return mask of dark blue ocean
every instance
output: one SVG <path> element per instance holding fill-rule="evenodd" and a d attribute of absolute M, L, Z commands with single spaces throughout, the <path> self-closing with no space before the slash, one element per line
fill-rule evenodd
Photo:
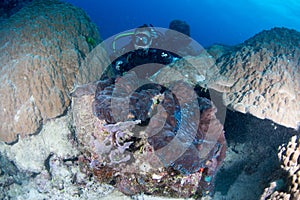
<path fill-rule="evenodd" d="M 105 39 L 120 32 L 137 27 L 144 24 L 151 24 L 155 26 L 167 28 L 171 20 L 178 19 L 186 21 L 191 26 L 191 37 L 203 46 L 206 47 L 216 43 L 220 44 L 233 45 L 240 43 L 253 36 L 260 31 L 276 27 L 284 27 L 294 29 L 300 31 L 300 1 L 296 0 L 247 0 L 243 1 L 239 0 L 165 0 L 153 0 L 149 1 L 133 0 L 110 0 L 106 1 L 90 0 L 64 0 L 70 3 L 85 10 L 93 22 L 97 24 L 102 38 Z"/>

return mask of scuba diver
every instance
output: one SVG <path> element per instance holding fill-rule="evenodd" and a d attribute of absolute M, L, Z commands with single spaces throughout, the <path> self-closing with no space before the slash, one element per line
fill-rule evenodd
<path fill-rule="evenodd" d="M 158 48 L 158 44 L 162 42 L 163 38 L 162 34 L 154 30 L 153 26 L 149 26 L 145 24 L 145 25 L 136 28 L 134 32 L 131 37 L 131 42 L 120 50 L 115 52 L 111 58 L 113 60 L 111 64 L 107 69 L 106 73 L 104 73 L 104 77 L 111 77 L 122 76 L 127 71 L 134 70 L 138 77 L 143 78 L 150 76 L 156 72 L 165 65 L 169 64 L 177 60 L 181 57 L 174 53 L 169 51 Z M 139 71 L 137 67 L 145 64 L 151 64 L 151 68 L 144 69 Z"/>
<path fill-rule="evenodd" d="M 153 26 L 146 24 L 135 29 L 133 33 L 126 33 L 116 37 L 112 45 L 115 53 L 111 56 L 112 63 L 106 69 L 102 76 L 97 88 L 93 110 L 94 113 L 98 118 L 103 119 L 110 123 L 116 123 L 116 122 L 110 109 L 112 105 L 111 100 L 114 88 L 110 86 L 118 82 L 120 77 L 130 71 L 134 71 L 138 78 L 148 78 L 166 65 L 170 64 L 184 56 L 189 55 L 197 55 L 197 51 L 189 45 L 191 42 L 189 25 L 186 22 L 178 20 L 174 20 L 169 24 L 169 29 L 163 34 L 155 30 Z M 148 138 L 149 145 L 155 145 L 155 139 L 168 138 L 174 137 L 179 129 L 181 118 L 181 108 L 173 93 L 169 89 L 154 83 L 147 83 L 138 88 L 134 92 L 130 97 L 129 105 L 130 115 L 124 116 L 131 120 L 141 120 L 141 126 L 143 127 L 148 124 L 152 116 L 152 106 L 161 103 L 167 111 L 169 118 L 165 118 L 171 122 L 167 126 L 170 130 Z M 216 146 L 218 147 L 213 158 L 202 168 L 199 169 L 199 174 L 201 171 L 202 178 L 199 184 L 204 195 L 211 195 L 217 166 L 222 162 L 216 159 L 224 157 L 223 141 L 218 141 Z M 115 50 L 115 40 L 123 36 L 131 36 L 131 42 L 119 50 Z M 209 94 L 199 86 L 194 89 L 199 96 L 203 96 L 209 98 Z M 161 99 L 153 100 L 159 96 L 158 94 L 164 94 L 165 99 Z M 123 86 L 118 88 L 125 88 L 122 84 L 129 80 L 127 80 L 118 84 Z M 192 145 L 200 145 L 196 139 Z M 180 161 L 177 168 L 180 169 Z M 134 79 L 135 82 L 140 79 Z M 165 132 L 169 135 L 164 135 Z M 163 144 L 158 142 L 156 144 Z M 107 87 L 107 90 L 103 90 Z M 158 149 L 161 147 L 155 147 Z"/>
<path fill-rule="evenodd" d="M 137 73 L 138 76 L 149 77 L 160 69 L 163 65 L 167 65 L 185 56 L 194 56 L 199 55 L 201 49 L 193 47 L 192 39 L 190 37 L 190 28 L 189 24 L 181 20 L 172 20 L 169 25 L 169 29 L 162 33 L 156 30 L 151 24 L 147 25 L 145 24 L 137 28 L 132 32 L 123 33 L 115 37 L 112 43 L 112 47 L 114 52 L 110 57 L 112 62 L 103 75 L 103 78 L 121 76 L 126 72 L 133 70 Z M 116 42 L 119 38 L 131 36 L 131 42 L 118 50 L 116 50 Z M 152 66 L 137 72 L 138 69 L 133 69 L 139 66 L 152 63 Z"/>

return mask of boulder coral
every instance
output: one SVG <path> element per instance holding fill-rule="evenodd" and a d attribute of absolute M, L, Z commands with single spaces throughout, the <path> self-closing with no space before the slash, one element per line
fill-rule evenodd
<path fill-rule="evenodd" d="M 197 85 L 220 92 L 223 96 L 223 103 L 227 108 L 244 113 L 248 113 L 262 119 L 269 119 L 281 125 L 297 129 L 300 124 L 300 92 L 300 63 L 299 59 L 300 55 L 300 33 L 294 30 L 283 28 L 274 28 L 259 33 L 241 44 L 231 47 L 219 45 L 212 46 L 208 51 L 203 51 L 197 56 L 188 56 L 171 65 L 165 67 L 151 77 L 154 81 L 163 83 L 175 80 L 185 80 L 193 85 Z"/>
<path fill-rule="evenodd" d="M 62 115 L 70 104 L 69 92 L 78 81 L 77 76 L 82 80 L 90 81 L 98 78 L 96 73 L 85 77 L 87 73 L 80 74 L 82 70 L 80 68 L 84 59 L 100 40 L 97 28 L 90 20 L 83 10 L 75 8 L 69 4 L 63 3 L 57 0 L 44 1 L 40 0 L 35 0 L 1 23 L 0 28 L 0 92 L 0 117 L 2 125 L 0 127 L 0 140 L 7 142 L 12 142 L 16 140 L 18 135 L 23 136 L 38 133 L 42 125 L 46 120 Z M 90 42 L 92 38 L 94 42 Z"/>
<path fill-rule="evenodd" d="M 300 63 L 300 33 L 294 30 L 283 28 L 273 28 L 273 29 L 261 32 L 218 58 L 216 62 L 220 70 L 220 74 L 212 87 L 213 88 L 223 93 L 223 101 L 226 106 L 234 110 L 244 113 L 249 113 L 259 118 L 264 119 L 266 118 L 284 126 L 297 129 L 300 124 L 300 69 L 299 67 Z"/>

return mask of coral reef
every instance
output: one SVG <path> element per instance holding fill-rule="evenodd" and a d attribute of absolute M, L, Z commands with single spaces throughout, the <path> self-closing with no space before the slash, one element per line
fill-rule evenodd
<path fill-rule="evenodd" d="M 153 75 L 150 79 L 155 82 L 162 84 L 166 86 L 170 83 L 181 80 L 189 83 L 194 86 L 199 85 L 204 88 L 208 88 L 209 87 L 216 82 L 216 79 L 219 75 L 219 70 L 218 66 L 216 66 L 214 57 L 213 57 L 205 50 L 201 50 L 197 56 L 187 56 L 163 68 Z"/>
<path fill-rule="evenodd" d="M 7 142 L 14 142 L 17 138 L 17 134 L 23 136 L 33 134 L 38 132 L 44 122 L 48 119 L 54 118 L 63 114 L 70 103 L 70 98 L 68 95 L 73 86 L 77 81 L 80 72 L 80 66 L 83 60 L 94 47 L 93 45 L 100 42 L 100 38 L 96 27 L 82 10 L 75 8 L 71 5 L 54 0 L 49 1 L 35 0 L 1 23 L 0 28 L 0 63 L 1 80 L 0 93 L 2 94 L 0 98 L 0 117 L 2 124 L 0 128 L 0 140 Z M 98 78 L 97 74 L 93 75 L 89 74 L 88 81 L 94 80 Z M 93 38 L 94 42 L 90 42 L 85 38 Z"/>
<path fill-rule="evenodd" d="M 79 152 L 71 142 L 72 134 L 68 126 L 68 116 L 63 117 L 53 120 L 49 120 L 43 127 L 40 132 L 40 134 L 33 137 L 20 138 L 19 142 L 13 145 L 8 145 L 3 142 L 0 142 L 0 153 L 15 163 L 19 170 L 30 172 L 39 173 L 45 168 L 45 161 L 50 155 L 54 153 L 58 156 L 62 158 L 69 158 L 76 157 Z"/>
<path fill-rule="evenodd" d="M 175 80 L 184 80 L 194 85 L 198 84 L 203 87 L 216 90 L 217 91 L 223 93 L 223 103 L 229 108 L 244 113 L 249 113 L 261 119 L 270 119 L 276 123 L 289 127 L 297 129 L 300 123 L 300 92 L 300 77 L 299 64 L 300 50 L 299 45 L 300 37 L 300 33 L 294 30 L 283 28 L 274 28 L 267 31 L 263 31 L 241 44 L 233 47 L 228 47 L 220 45 L 216 45 L 194 57 L 186 57 L 173 64 L 162 69 L 151 78 L 156 82 L 163 83 Z"/>
<path fill-rule="evenodd" d="M 267 31 L 263 31 L 254 36 L 232 50 L 220 57 L 217 61 L 221 73 L 213 88 L 223 93 L 224 104 L 230 108 L 243 113 L 249 113 L 261 119 L 267 118 L 279 124 L 289 127 L 297 129 L 300 121 L 300 92 L 300 79 L 299 62 L 300 50 L 299 45 L 300 37 L 300 33 L 294 30 L 283 28 L 274 28 Z"/>
<path fill-rule="evenodd" d="M 84 155 L 85 171 L 91 171 L 99 181 L 112 184 L 125 194 L 132 195 L 139 193 L 187 198 L 194 195 L 202 196 L 212 193 L 214 186 L 214 177 L 225 156 L 226 145 L 222 126 L 215 116 L 216 109 L 208 99 L 194 96 L 197 101 L 193 103 L 193 95 L 187 91 L 193 90 L 187 83 L 179 82 L 172 87 L 168 88 L 150 82 L 146 84 L 139 80 L 134 73 L 129 73 L 121 78 L 99 81 L 95 93 L 95 101 L 91 94 L 85 94 L 82 88 L 78 88 L 80 96 L 76 91 L 72 106 L 77 138 L 80 144 L 80 148 Z M 87 88 L 94 88 L 94 86 L 83 86 Z M 175 94 L 170 91 L 180 91 Z M 91 106 L 94 113 L 94 117 L 91 111 Z"/>
<path fill-rule="evenodd" d="M 0 174 L 0 199 L 23 199 L 25 200 L 36 199 L 99 199 L 113 192 L 113 187 L 108 185 L 101 184 L 97 181 L 89 177 L 88 175 L 81 172 L 78 159 L 64 159 L 54 153 L 48 160 L 48 169 L 44 169 L 39 173 L 33 175 L 25 179 L 23 178 L 20 182 L 12 181 L 9 173 Z"/>
<path fill-rule="evenodd" d="M 158 73 L 150 77 L 151 81 L 139 80 L 134 73 L 128 73 L 123 77 L 93 82 L 99 78 L 107 65 L 105 46 L 95 46 L 101 41 L 96 29 L 83 11 L 56 0 L 45 1 L 35 0 L 16 13 L 21 4 L 4 14 L 11 17 L 4 20 L 0 25 L 0 58 L 1 68 L 0 104 L 2 125 L 0 129 L 0 199 L 52 199 L 96 199 L 105 196 L 111 199 L 118 198 L 127 199 L 117 192 L 107 196 L 115 188 L 127 195 L 143 194 L 142 198 L 151 199 L 156 195 L 166 197 L 198 197 L 212 194 L 217 181 L 224 183 L 215 176 L 224 160 L 226 147 L 223 128 L 217 116 L 215 105 L 209 100 L 191 93 L 196 85 L 209 89 L 214 89 L 223 93 L 224 102 L 229 108 L 244 113 L 249 113 L 260 118 L 267 118 L 287 127 L 298 128 L 300 119 L 299 108 L 299 56 L 300 34 L 296 31 L 283 28 L 277 28 L 259 33 L 242 44 L 232 47 L 216 45 L 206 52 L 203 48 L 196 57 L 188 56 L 162 68 Z M 248 130 L 240 130 L 241 119 L 237 122 L 229 122 L 238 132 L 233 132 L 241 138 L 245 133 L 247 142 L 235 141 L 228 150 L 229 156 L 223 168 L 223 176 L 232 176 L 226 194 L 217 193 L 219 198 L 258 197 L 268 181 L 266 177 L 270 177 L 276 167 L 272 156 L 274 148 L 284 133 L 279 125 L 267 121 L 263 121 L 255 121 L 248 125 Z M 266 190 L 260 199 L 299 199 L 300 169 L 298 162 L 300 157 L 299 137 L 294 136 L 288 144 L 281 147 L 278 156 L 282 163 L 282 167 L 288 174 L 285 188 L 283 179 L 276 179 Z M 71 102 L 71 114 L 63 116 Z M 19 139 L 13 146 L 4 142 L 11 143 Z M 82 85 L 71 91 L 77 84 Z M 249 120 L 243 120 L 246 126 Z M 73 97 L 70 102 L 70 91 Z"/>
<path fill-rule="evenodd" d="M 287 145 L 282 145 L 279 149 L 278 157 L 281 162 L 281 168 L 288 172 L 287 189 L 287 191 L 278 191 L 278 185 L 279 183 L 275 181 L 270 184 L 270 187 L 266 188 L 263 195 L 262 194 L 261 200 L 268 199 L 274 200 L 279 199 L 290 199 L 295 200 L 300 198 L 300 162 L 299 164 L 300 156 L 300 141 L 299 136 L 293 136 Z"/>

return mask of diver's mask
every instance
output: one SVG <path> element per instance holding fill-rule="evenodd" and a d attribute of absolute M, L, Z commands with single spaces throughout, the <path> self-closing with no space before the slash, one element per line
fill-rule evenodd
<path fill-rule="evenodd" d="M 147 35 L 148 34 L 142 33 L 138 33 L 134 35 L 134 44 L 136 48 L 136 49 L 141 48 L 149 48 L 152 42 L 152 37 Z"/>

